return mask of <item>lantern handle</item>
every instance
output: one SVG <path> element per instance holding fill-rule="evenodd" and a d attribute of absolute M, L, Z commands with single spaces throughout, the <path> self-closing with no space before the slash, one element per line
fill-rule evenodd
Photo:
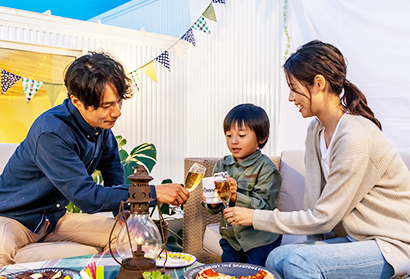
<path fill-rule="evenodd" d="M 110 233 L 109 237 L 109 241 L 108 246 L 109 244 L 109 250 L 112 257 L 118 264 L 124 268 L 125 268 L 125 266 L 117 260 L 115 256 L 114 256 L 112 251 L 111 244 L 112 235 L 118 221 L 117 217 L 116 219 L 113 227 Z M 118 214 L 120 214 L 122 212 L 124 212 L 124 203 L 125 202 L 121 201 L 119 213 Z M 125 219 L 125 223 L 127 227 L 127 232 L 128 230 L 128 228 L 126 220 Z M 129 238 L 130 243 L 131 246 L 131 242 Z M 131 252 L 132 250 L 132 245 L 131 247 Z M 129 237 L 129 235 L 127 236 Z"/>

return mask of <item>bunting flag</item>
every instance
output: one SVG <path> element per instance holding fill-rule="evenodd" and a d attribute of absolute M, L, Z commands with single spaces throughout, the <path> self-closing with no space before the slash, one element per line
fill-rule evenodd
<path fill-rule="evenodd" d="M 47 95 L 48 95 L 51 106 L 53 107 L 63 87 L 63 84 L 60 84 L 46 83 L 44 81 L 43 85 L 45 88 Z"/>
<path fill-rule="evenodd" d="M 137 91 L 139 91 L 140 79 L 139 74 L 139 70 L 136 70 L 132 71 L 132 72 L 128 74 L 130 79 L 132 80 L 134 86 L 136 86 Z"/>
<path fill-rule="evenodd" d="M 214 9 L 212 3 L 210 3 L 208 7 L 204 12 L 202 15 L 207 18 L 213 21 L 217 22 L 217 21 Z"/>
<path fill-rule="evenodd" d="M 157 83 L 158 83 L 155 69 L 154 60 L 152 60 L 152 61 L 140 68 L 139 70 L 145 74 Z"/>
<path fill-rule="evenodd" d="M 185 60 L 185 52 L 182 46 L 181 41 L 182 40 L 178 40 L 176 43 L 169 48 L 169 51 L 175 54 L 181 58 L 183 60 Z"/>
<path fill-rule="evenodd" d="M 170 71 L 170 64 L 169 53 L 168 51 L 164 51 L 163 53 L 156 58 L 154 59 L 157 61 Z"/>
<path fill-rule="evenodd" d="M 27 104 L 31 100 L 43 83 L 44 82 L 38 81 L 37 81 L 26 78 L 23 77 L 22 79 L 23 87 L 26 98 Z"/>
<path fill-rule="evenodd" d="M 192 26 L 193 29 L 202 31 L 207 34 L 210 34 L 210 30 L 209 29 L 206 25 L 206 22 L 204 17 L 202 15 Z"/>
<path fill-rule="evenodd" d="M 187 41 L 193 45 L 196 46 L 196 44 L 193 31 L 192 32 L 192 28 L 188 28 L 190 29 L 180 38 Z"/>
<path fill-rule="evenodd" d="M 140 74 L 141 71 L 158 84 L 154 60 L 161 64 L 170 71 L 170 60 L 169 51 L 177 55 L 184 60 L 185 58 L 185 52 L 186 48 L 182 45 L 183 40 L 188 42 L 195 46 L 196 44 L 193 29 L 201 31 L 207 34 L 211 33 L 206 23 L 205 18 L 216 22 L 217 21 L 214 8 L 212 3 L 220 3 L 225 4 L 225 0 L 212 0 L 206 9 L 195 23 L 186 31 L 184 35 L 180 38 L 167 50 L 153 60 L 141 67 L 127 74 L 127 76 L 132 80 L 133 86 L 134 84 L 139 92 L 141 83 Z M 0 68 L 1 72 L 1 77 L 0 81 L 1 85 L 1 95 L 8 91 L 16 82 L 22 78 L 24 93 L 28 104 L 42 85 L 43 83 L 51 105 L 54 106 L 55 103 L 63 87 L 63 84 L 44 83 L 40 81 L 33 80 L 12 74 Z"/>
<path fill-rule="evenodd" d="M 1 85 L 1 95 L 2 95 L 10 89 L 15 83 L 21 79 L 21 77 L 8 72 L 2 69 L 0 69 L 1 71 L 1 81 L 0 79 Z"/>

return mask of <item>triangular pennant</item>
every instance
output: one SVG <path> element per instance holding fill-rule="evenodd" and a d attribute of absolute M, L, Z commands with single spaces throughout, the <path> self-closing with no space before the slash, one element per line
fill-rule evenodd
<path fill-rule="evenodd" d="M 139 70 L 144 73 L 149 77 L 156 82 L 157 82 L 156 70 L 155 69 L 154 61 L 152 59 L 152 61 L 140 68 Z"/>
<path fill-rule="evenodd" d="M 180 38 L 187 41 L 193 45 L 196 46 L 196 44 L 193 31 L 192 32 L 192 28 L 191 28 Z"/>
<path fill-rule="evenodd" d="M 41 81 L 37 81 L 26 78 L 23 77 L 22 79 L 23 87 L 26 98 L 27 103 L 29 103 L 29 102 L 34 96 L 43 83 Z"/>
<path fill-rule="evenodd" d="M 213 3 L 220 3 L 225 4 L 225 0 L 212 0 Z"/>
<path fill-rule="evenodd" d="M 174 45 L 169 48 L 169 51 L 175 54 L 181 58 L 181 59 L 185 60 L 185 55 L 184 57 L 185 52 L 182 46 L 181 41 L 182 40 L 178 40 Z"/>
<path fill-rule="evenodd" d="M 217 22 L 216 16 L 214 10 L 212 3 L 210 3 L 208 7 L 202 15 L 207 18 L 213 21 Z"/>
<path fill-rule="evenodd" d="M 204 32 L 205 33 L 210 34 L 210 30 L 209 29 L 206 25 L 206 22 L 204 17 L 203 16 L 199 16 L 201 17 L 193 24 L 192 28 L 196 30 L 200 30 Z"/>
<path fill-rule="evenodd" d="M 21 77 L 8 72 L 2 69 L 0 69 L 1 71 L 1 81 L 0 79 L 1 85 L 1 95 L 2 95 L 10 89 L 15 83 L 21 79 Z"/>
<path fill-rule="evenodd" d="M 48 95 L 51 106 L 53 107 L 63 87 L 63 84 L 44 83 L 44 85 L 47 95 Z"/>
<path fill-rule="evenodd" d="M 137 91 L 139 91 L 140 85 L 140 83 L 139 70 L 134 70 L 134 71 L 128 74 L 130 79 L 132 80 L 134 86 L 136 86 Z"/>
<path fill-rule="evenodd" d="M 170 71 L 170 64 L 169 53 L 168 51 L 164 51 L 163 53 L 156 58 L 154 59 L 157 61 L 165 67 Z"/>

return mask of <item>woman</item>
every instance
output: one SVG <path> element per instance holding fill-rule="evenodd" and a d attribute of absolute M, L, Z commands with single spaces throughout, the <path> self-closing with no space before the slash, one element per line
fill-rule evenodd
<path fill-rule="evenodd" d="M 304 207 L 305 211 L 289 212 L 252 210 L 240 207 L 232 207 L 224 211 L 225 217 L 234 225 L 251 225 L 255 228 L 280 234 L 310 235 L 309 240 L 317 240 L 299 244 L 292 244 L 281 246 L 273 250 L 268 257 L 266 265 L 281 274 L 283 278 L 386 278 L 410 275 L 410 174 L 399 154 L 381 131 L 381 125 L 367 105 L 366 98 L 360 90 L 346 79 L 346 66 L 344 58 L 340 51 L 332 45 L 317 41 L 312 41 L 299 48 L 285 63 L 284 69 L 290 89 L 289 101 L 294 103 L 304 118 L 315 116 L 309 126 L 306 141 L 305 159 L 306 169 Z M 323 240 L 323 235 L 329 233 L 341 221 L 346 235 Z"/>

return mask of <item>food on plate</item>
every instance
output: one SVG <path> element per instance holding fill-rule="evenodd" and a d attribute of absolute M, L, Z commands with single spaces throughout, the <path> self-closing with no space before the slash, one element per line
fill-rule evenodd
<path fill-rule="evenodd" d="M 217 271 L 211 268 L 205 268 L 198 272 L 196 279 L 229 279 L 233 278 L 231 276 L 220 273 Z"/>
<path fill-rule="evenodd" d="M 211 268 L 206 268 L 200 271 L 199 271 L 196 277 L 196 279 L 237 279 L 236 277 L 224 274 L 217 271 Z M 254 275 L 244 276 L 240 276 L 239 279 L 274 279 L 274 277 L 272 273 L 267 270 L 260 270 Z"/>
<path fill-rule="evenodd" d="M 16 277 L 16 279 L 62 279 L 70 279 L 72 278 L 67 275 L 64 275 L 62 271 L 55 272 L 55 271 L 50 270 L 39 273 L 31 271 L 18 274 Z"/>

